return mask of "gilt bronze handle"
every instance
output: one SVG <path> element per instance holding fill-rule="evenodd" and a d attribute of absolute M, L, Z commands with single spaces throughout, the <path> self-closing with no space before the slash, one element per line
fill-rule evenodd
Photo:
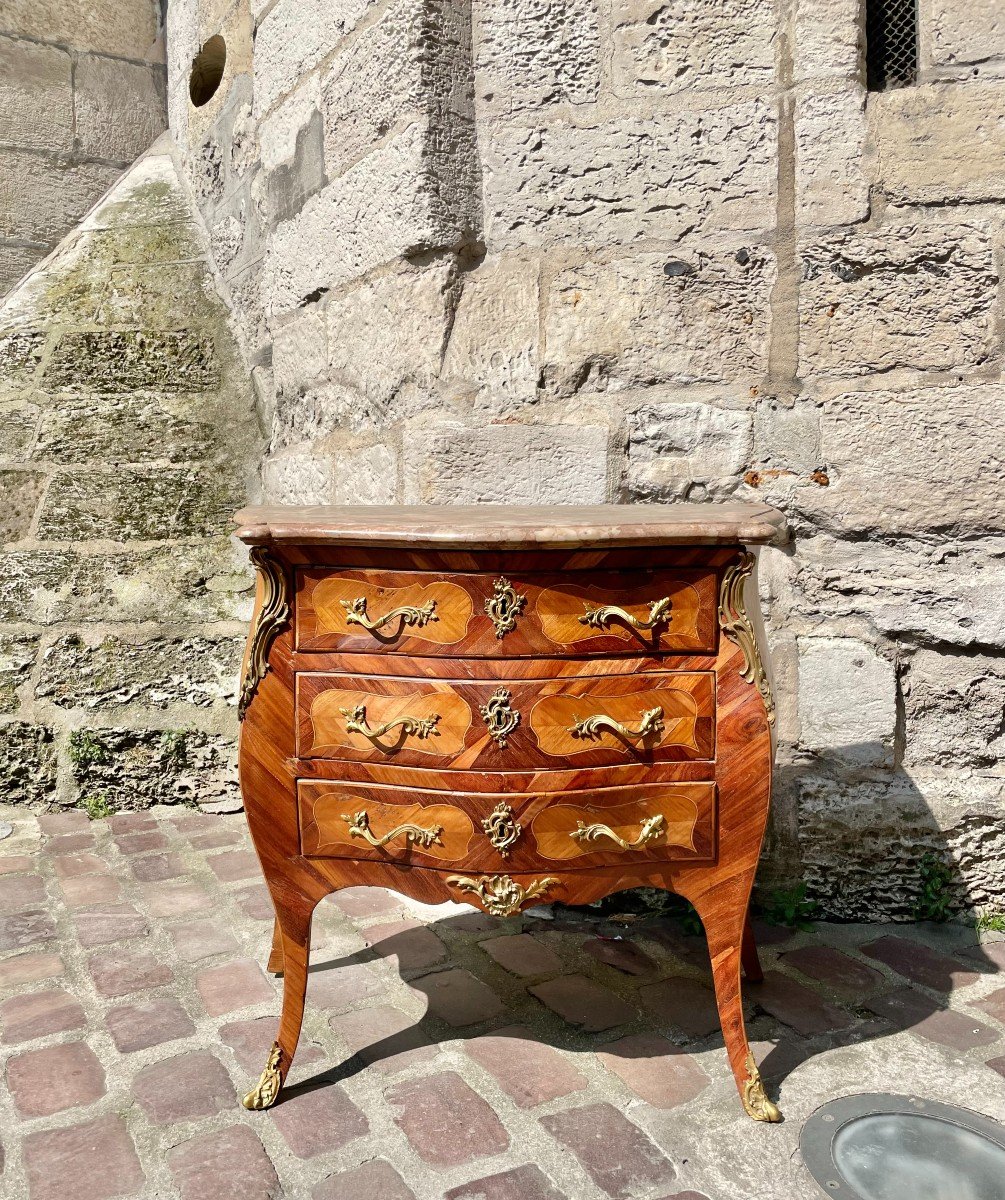
<path fill-rule="evenodd" d="M 364 596 L 340 602 L 346 610 L 346 623 L 361 625 L 370 632 L 375 632 L 392 621 L 400 618 L 403 626 L 425 626 L 428 622 L 439 620 L 435 613 L 436 601 L 432 600 L 422 607 L 404 606 L 392 609 L 382 616 L 372 621 L 367 614 L 367 600 Z"/>
<path fill-rule="evenodd" d="M 439 841 L 444 828 L 439 825 L 433 825 L 427 828 L 411 823 L 407 823 L 396 827 L 380 837 L 375 836 L 370 828 L 369 817 L 366 811 L 362 810 L 353 814 L 343 814 L 343 819 L 348 823 L 350 836 L 354 838 L 361 838 L 375 848 L 381 848 L 397 837 L 404 837 L 407 843 L 416 843 L 426 848 Z"/>
<path fill-rule="evenodd" d="M 423 739 L 436 733 L 436 726 L 440 719 L 440 714 L 434 714 L 428 718 L 421 719 L 408 716 L 395 719 L 373 728 L 368 725 L 365 706 L 361 705 L 354 708 L 343 708 L 339 710 L 346 719 L 346 730 L 351 733 L 357 732 L 373 742 L 394 728 L 401 727 L 406 735 Z"/>
<path fill-rule="evenodd" d="M 605 629 L 614 621 L 622 621 L 638 631 L 649 631 L 669 621 L 672 602 L 671 597 L 664 597 L 651 602 L 649 620 L 641 620 L 621 607 L 610 605 L 595 607 L 586 606 L 586 613 L 578 619 L 582 623 L 596 629 Z"/>
<path fill-rule="evenodd" d="M 633 841 L 629 842 L 616 833 L 612 828 L 604 824 L 585 825 L 582 821 L 577 821 L 577 830 L 570 833 L 570 837 L 580 845 L 585 845 L 606 838 L 611 839 L 620 848 L 625 851 L 638 851 L 661 836 L 665 830 L 665 820 L 663 814 L 657 814 L 645 821 L 641 827 L 638 837 Z"/>
<path fill-rule="evenodd" d="M 625 739 L 632 740 L 641 740 L 654 733 L 662 733 L 664 728 L 662 707 L 656 707 L 644 712 L 641 717 L 639 728 L 633 730 L 605 714 L 596 714 L 578 721 L 567 730 L 574 737 L 598 740 L 606 729 Z"/>

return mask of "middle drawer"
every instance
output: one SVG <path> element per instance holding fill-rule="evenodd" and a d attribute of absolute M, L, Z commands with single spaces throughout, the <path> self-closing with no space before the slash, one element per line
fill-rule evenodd
<path fill-rule="evenodd" d="M 557 679 L 472 682 L 306 672 L 296 675 L 298 757 L 402 764 L 456 770 L 523 770 L 713 759 L 715 748 L 715 677 L 711 671 L 591 676 Z"/>

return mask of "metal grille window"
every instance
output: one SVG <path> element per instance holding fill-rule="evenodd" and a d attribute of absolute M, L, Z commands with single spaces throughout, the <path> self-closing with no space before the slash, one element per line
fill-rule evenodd
<path fill-rule="evenodd" d="M 914 85 L 917 81 L 918 39 L 917 0 L 866 0 L 866 42 L 867 86 L 871 91 L 882 91 Z"/>

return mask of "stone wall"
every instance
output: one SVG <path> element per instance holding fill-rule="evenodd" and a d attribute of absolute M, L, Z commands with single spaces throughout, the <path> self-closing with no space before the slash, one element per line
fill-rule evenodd
<path fill-rule="evenodd" d="M 1004 711 L 1005 699 L 1005 559 L 1001 272 L 1005 218 L 1005 30 L 997 3 L 921 0 L 921 83 L 887 94 L 865 93 L 861 0 L 238 0 L 173 0 L 168 16 L 170 124 L 211 235 L 213 259 L 272 427 L 263 480 L 272 499 L 295 501 L 620 501 L 755 497 L 779 504 L 791 517 L 793 542 L 763 553 L 761 575 L 780 691 L 779 772 L 764 886 L 805 878 L 828 914 L 910 916 L 927 851 L 948 857 L 959 904 L 1005 906 Z M 199 110 L 188 102 L 189 67 L 201 43 L 219 32 L 229 48 L 221 89 Z"/>
<path fill-rule="evenodd" d="M 121 173 L 165 129 L 164 45 L 158 0 L 4 0 L 0 5 L 0 297 L 4 294 L 69 231 Z"/>
<path fill-rule="evenodd" d="M 236 681 L 253 590 L 245 556 L 230 543 L 231 515 L 253 487 L 263 439 L 249 383 L 208 268 L 204 243 L 166 147 L 167 135 L 154 151 L 139 160 L 73 234 L 0 305 L 0 545 L 0 790 L 6 803 L 78 804 L 96 811 L 178 802 L 230 806 L 238 802 L 234 758 Z"/>

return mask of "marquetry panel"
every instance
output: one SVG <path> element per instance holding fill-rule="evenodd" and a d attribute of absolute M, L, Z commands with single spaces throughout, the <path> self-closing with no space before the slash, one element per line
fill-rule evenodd
<path fill-rule="evenodd" d="M 644 861 L 695 862 L 712 859 L 715 846 L 715 785 L 712 781 L 536 793 L 509 792 L 492 794 L 321 781 L 299 781 L 298 794 L 303 855 L 311 857 L 400 862 L 473 871 L 555 869 L 576 869 Z"/>
<path fill-rule="evenodd" d="M 304 568 L 297 571 L 296 644 L 299 650 L 477 657 L 715 653 L 718 635 L 716 571 L 683 567 L 678 569 L 590 570 L 562 573 L 533 571 L 457 573 L 439 577 L 418 572 L 357 569 Z"/>
<path fill-rule="evenodd" d="M 477 682 L 304 672 L 297 676 L 298 750 L 300 757 L 387 763 L 458 770 L 518 770 L 562 767 L 568 763 L 586 767 L 631 763 L 711 759 L 714 755 L 715 684 L 712 672 L 677 672 L 547 679 Z"/>
<path fill-rule="evenodd" d="M 300 787 L 302 852 L 306 855 L 384 860 L 463 862 L 466 858 L 476 831 L 471 817 L 455 805 L 435 802 L 390 803 L 350 787 L 306 784 Z"/>

